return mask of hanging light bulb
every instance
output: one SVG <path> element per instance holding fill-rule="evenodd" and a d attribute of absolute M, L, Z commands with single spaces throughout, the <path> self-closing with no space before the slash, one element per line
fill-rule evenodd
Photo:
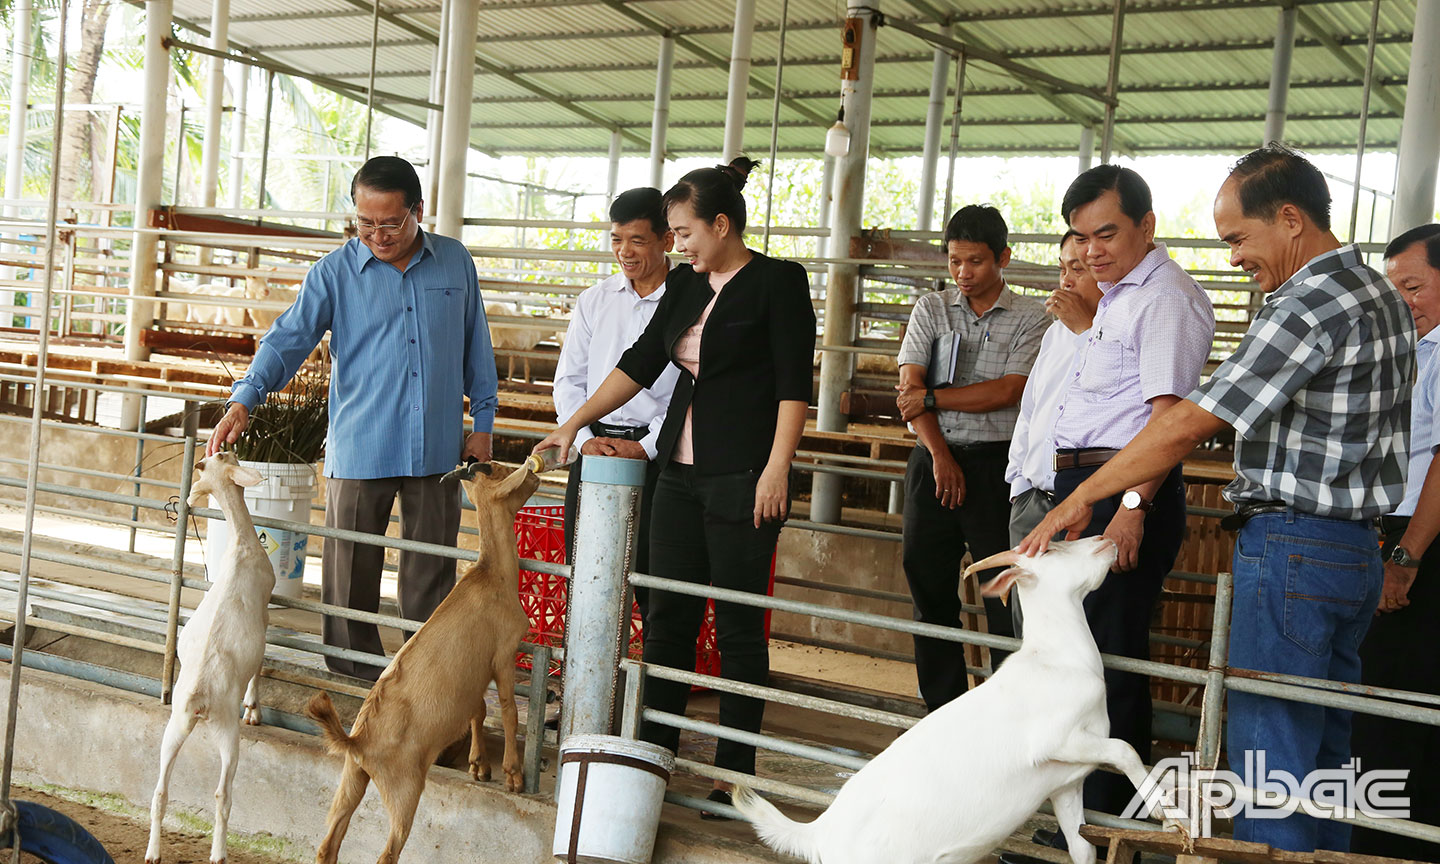
<path fill-rule="evenodd" d="M 845 156 L 849 151 L 851 137 L 850 132 L 844 122 L 844 106 L 842 105 L 838 113 L 836 122 L 827 132 L 825 142 L 825 153 L 829 156 L 837 158 Z"/>

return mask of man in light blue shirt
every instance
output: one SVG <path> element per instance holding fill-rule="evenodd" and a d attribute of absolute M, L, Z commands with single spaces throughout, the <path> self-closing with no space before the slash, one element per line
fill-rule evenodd
<path fill-rule="evenodd" d="M 1434 630 L 1440 608 L 1440 467 L 1435 455 L 1440 446 L 1440 334 L 1440 224 L 1429 224 L 1406 231 L 1391 241 L 1385 251 L 1386 275 L 1410 310 L 1419 338 L 1416 344 L 1417 373 L 1412 391 L 1409 458 L 1404 498 L 1393 514 L 1381 517 L 1384 562 L 1382 590 L 1376 613 L 1360 647 L 1361 683 L 1367 687 L 1388 688 L 1440 695 L 1440 652 L 1436 651 Z M 1351 751 L 1363 771 L 1409 769 L 1403 793 L 1409 800 L 1410 820 L 1427 824 L 1440 824 L 1440 778 L 1433 769 L 1440 757 L 1440 727 L 1357 712 L 1353 716 Z M 1418 860 L 1439 860 L 1440 845 L 1357 826 L 1351 836 L 1351 853 Z"/>
<path fill-rule="evenodd" d="M 488 462 L 497 400 L 497 374 L 473 258 L 459 241 L 420 230 L 423 205 L 418 177 L 412 165 L 397 157 L 375 157 L 356 172 L 351 191 L 356 204 L 358 236 L 318 261 L 307 274 L 297 299 L 264 336 L 246 376 L 233 386 L 229 407 L 206 447 L 209 454 L 234 441 L 247 425 L 250 409 L 286 385 L 328 329 L 332 362 L 325 466 L 328 526 L 384 535 L 396 495 L 401 499 L 401 537 L 454 546 L 460 519 L 458 484 L 439 484 L 439 476 L 467 457 Z M 323 549 L 323 601 L 370 612 L 378 611 L 384 548 L 327 539 Z M 425 620 L 455 584 L 455 559 L 401 552 L 399 564 L 398 608 L 403 617 Z M 379 655 L 385 653 L 375 625 L 326 617 L 324 643 Z M 374 680 L 381 667 L 327 657 L 331 670 Z M 464 438 L 462 408 L 466 396 L 475 431 Z"/>

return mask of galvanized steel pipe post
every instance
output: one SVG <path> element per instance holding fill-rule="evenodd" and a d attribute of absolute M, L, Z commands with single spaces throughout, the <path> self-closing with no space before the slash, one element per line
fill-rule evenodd
<path fill-rule="evenodd" d="M 561 743 L 572 734 L 611 734 L 614 720 L 619 662 L 628 639 L 630 608 L 627 578 L 632 558 L 636 522 L 647 467 L 644 461 L 613 457 L 587 456 L 581 465 L 582 481 L 566 622 L 564 691 L 559 730 Z"/>

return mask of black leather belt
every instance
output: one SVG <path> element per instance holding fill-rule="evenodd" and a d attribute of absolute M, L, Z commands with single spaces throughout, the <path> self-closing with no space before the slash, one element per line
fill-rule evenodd
<path fill-rule="evenodd" d="M 634 441 L 641 441 L 650 431 L 649 426 L 617 426 L 596 422 L 587 427 L 597 437 L 613 438 Z"/>
<path fill-rule="evenodd" d="M 1252 517 L 1263 514 L 1284 512 L 1291 507 L 1282 501 L 1263 501 L 1238 505 L 1235 512 L 1222 518 L 1219 526 L 1225 531 L 1238 532 Z"/>
<path fill-rule="evenodd" d="M 1398 539 L 1408 527 L 1411 517 L 1391 515 L 1381 515 L 1378 521 L 1381 532 L 1384 537 L 1393 536 Z"/>
<path fill-rule="evenodd" d="M 1053 468 L 1057 471 L 1076 468 L 1094 467 L 1105 464 L 1121 451 L 1108 448 L 1081 448 L 1079 449 L 1064 449 L 1055 451 L 1053 459 Z"/>

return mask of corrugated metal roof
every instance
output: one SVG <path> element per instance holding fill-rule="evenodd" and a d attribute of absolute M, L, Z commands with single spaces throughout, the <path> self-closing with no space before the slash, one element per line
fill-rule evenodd
<path fill-rule="evenodd" d="M 660 31 L 678 37 L 667 146 L 672 155 L 715 154 L 721 146 L 734 5 L 720 0 L 480 0 L 472 144 L 491 153 L 605 153 L 612 128 L 624 130 L 630 151 L 648 148 Z M 1262 136 L 1279 0 L 1127 0 L 1115 142 L 1122 152 L 1236 152 L 1256 146 Z M 890 16 L 937 30 L 948 24 L 957 40 L 1007 56 L 1033 69 L 1097 91 L 1105 89 L 1112 28 L 1110 0 L 870 0 Z M 1286 139 L 1311 151 L 1350 151 L 1355 145 L 1372 0 L 1287 0 L 1299 9 Z M 231 0 L 231 45 L 311 73 L 365 86 L 369 70 L 372 5 L 366 0 Z M 963 152 L 1069 153 L 1081 138 L 1076 113 L 1098 124 L 1102 107 L 1082 95 L 1047 96 L 1014 75 L 973 57 L 968 62 L 959 139 Z M 786 155 L 815 154 L 838 104 L 839 33 L 845 5 L 837 0 L 789 0 L 778 143 Z M 891 26 L 877 32 L 873 145 L 887 154 L 915 153 L 921 150 L 933 55 L 931 44 Z M 439 0 L 384 0 L 379 31 L 376 91 L 426 100 L 440 21 Z M 1398 141 L 1416 0 L 1383 0 L 1380 10 L 1368 147 L 1391 150 Z M 757 151 L 768 149 L 783 0 L 758 0 L 744 146 Z M 175 15 L 184 24 L 208 33 L 209 0 L 175 0 Z M 423 124 L 425 109 L 376 96 L 381 109 Z M 599 125 L 568 105 L 604 120 Z"/>

